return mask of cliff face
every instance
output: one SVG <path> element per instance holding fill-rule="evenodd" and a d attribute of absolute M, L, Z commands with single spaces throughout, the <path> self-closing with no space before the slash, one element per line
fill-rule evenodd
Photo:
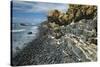
<path fill-rule="evenodd" d="M 12 59 L 12 65 L 22 65 L 39 64 L 49 64 L 64 63 L 81 62 L 93 61 L 97 61 L 97 8 L 96 6 L 92 6 L 86 5 L 88 6 L 80 5 L 69 5 L 69 8 L 67 12 L 65 13 L 61 13 L 60 11 L 56 10 L 53 11 L 48 14 L 48 20 L 41 24 L 40 29 L 39 27 L 40 32 L 39 32 L 40 34 L 34 41 L 30 42 L 28 46 L 21 51 L 18 55 L 13 58 Z"/>

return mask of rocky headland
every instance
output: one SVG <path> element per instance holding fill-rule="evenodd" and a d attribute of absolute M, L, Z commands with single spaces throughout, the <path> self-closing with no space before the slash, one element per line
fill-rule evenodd
<path fill-rule="evenodd" d="M 61 11 L 57 10 L 56 9 L 49 12 L 47 17 L 48 19 L 42 23 L 41 24 L 39 27 L 39 34 L 36 39 L 31 42 L 29 42 L 27 46 L 20 51 L 16 56 L 11 59 L 12 61 L 11 65 L 16 66 L 29 65 L 33 65 L 50 64 L 68 63 L 84 62 L 97 61 L 97 7 L 93 5 L 75 5 L 71 4 L 70 3 L 69 8 L 66 12 L 67 13 L 62 13 Z"/>

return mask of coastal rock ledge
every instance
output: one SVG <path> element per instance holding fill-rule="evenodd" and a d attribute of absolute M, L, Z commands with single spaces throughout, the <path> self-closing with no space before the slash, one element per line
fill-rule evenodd
<path fill-rule="evenodd" d="M 70 11 L 74 9 L 80 13 L 75 12 L 78 14 L 74 14 L 74 16 L 72 19 L 71 16 L 73 15 L 71 12 L 69 17 L 68 11 L 60 18 L 62 14 L 57 10 L 55 10 L 48 15 L 48 20 L 43 22 L 39 27 L 39 36 L 31 42 L 29 42 L 27 46 L 20 51 L 16 56 L 12 58 L 12 63 L 10 63 L 14 66 L 31 65 L 51 64 L 68 63 L 84 62 L 97 61 L 97 14 L 97 10 L 96 6 L 92 6 L 76 5 L 70 5 L 69 9 L 68 10 Z M 67 17 L 63 17 L 64 15 L 68 15 L 69 19 Z M 82 15 L 84 16 L 82 19 Z M 66 19 L 66 20 L 63 19 L 67 18 Z M 80 11 L 81 9 L 82 11 Z M 83 11 L 83 13 L 81 12 Z M 88 10 L 85 10 L 86 9 Z M 81 18 L 78 18 L 79 17 Z"/>

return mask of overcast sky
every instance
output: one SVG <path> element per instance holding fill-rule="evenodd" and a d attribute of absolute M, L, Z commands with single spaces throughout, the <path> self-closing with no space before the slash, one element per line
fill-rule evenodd
<path fill-rule="evenodd" d="M 18 23 L 22 22 L 27 23 L 39 23 L 45 20 L 46 20 L 47 14 L 49 9 L 50 10 L 57 9 L 64 12 L 67 10 L 68 6 L 67 4 L 57 3 L 50 3 L 40 2 L 26 1 L 13 1 L 12 12 L 13 13 L 12 16 L 13 22 L 17 22 Z"/>

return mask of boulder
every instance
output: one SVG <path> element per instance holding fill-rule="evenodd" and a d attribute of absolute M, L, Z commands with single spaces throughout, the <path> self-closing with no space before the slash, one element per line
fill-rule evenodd
<path fill-rule="evenodd" d="M 28 34 L 32 34 L 32 32 L 28 32 Z"/>
<path fill-rule="evenodd" d="M 24 23 L 20 23 L 21 26 L 28 26 Z"/>

